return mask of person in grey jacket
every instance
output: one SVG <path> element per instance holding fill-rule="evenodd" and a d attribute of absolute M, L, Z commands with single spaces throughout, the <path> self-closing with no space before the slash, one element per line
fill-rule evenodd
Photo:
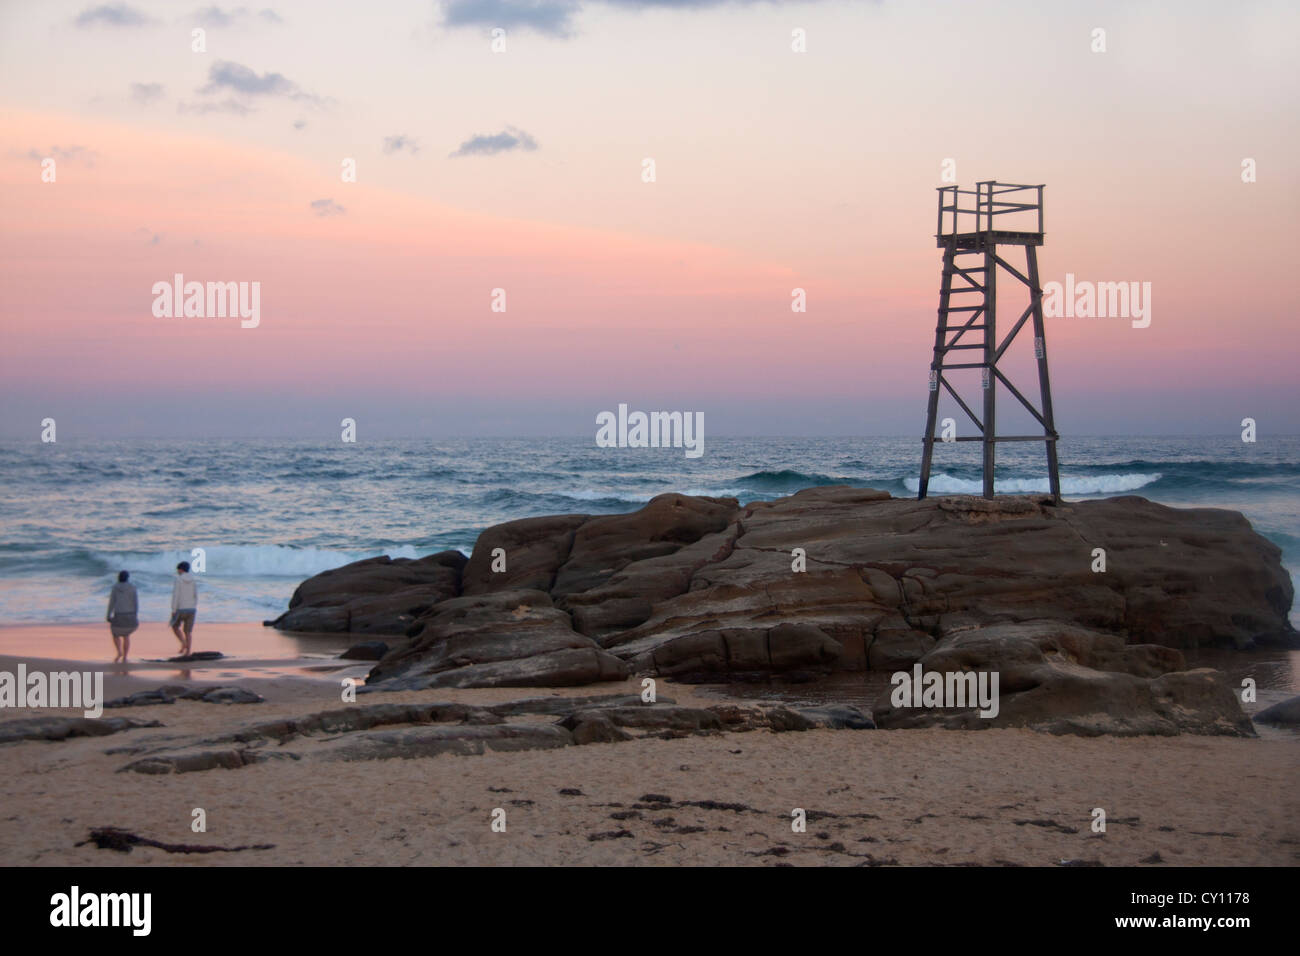
<path fill-rule="evenodd" d="M 130 636 L 138 627 L 138 596 L 135 586 L 129 583 L 129 573 L 124 570 L 119 573 L 117 582 L 113 585 L 108 602 L 107 617 L 116 650 L 115 662 L 125 662 L 129 653 Z"/>

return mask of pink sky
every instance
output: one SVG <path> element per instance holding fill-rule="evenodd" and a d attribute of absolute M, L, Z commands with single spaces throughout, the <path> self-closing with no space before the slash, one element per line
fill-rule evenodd
<path fill-rule="evenodd" d="M 98 422 L 104 395 L 135 403 L 133 422 L 175 423 L 139 411 L 189 395 L 246 409 L 263 399 L 297 409 L 341 393 L 464 406 L 472 434 L 476 400 L 498 433 L 569 434 L 588 430 L 587 413 L 626 402 L 718 410 L 711 431 L 762 433 L 764 415 L 807 421 L 806 434 L 919 432 L 941 265 L 932 232 L 942 160 L 953 157 L 962 186 L 985 178 L 1047 183 L 1047 242 L 1040 253 L 1042 280 L 1150 281 L 1154 321 L 1143 330 L 1122 319 L 1054 319 L 1048 329 L 1059 419 L 1081 431 L 1225 431 L 1250 414 L 1285 432 L 1300 429 L 1294 268 L 1289 245 L 1299 218 L 1295 12 L 1265 4 L 1187 5 L 1178 14 L 1105 5 L 1088 19 L 1004 5 L 1016 29 L 996 29 L 998 4 L 915 11 L 899 5 L 789 4 L 638 13 L 594 4 L 569 39 L 516 30 L 514 51 L 491 61 L 482 30 L 441 28 L 425 4 L 385 12 L 379 38 L 337 16 L 323 24 L 300 5 L 278 5 L 283 24 L 210 31 L 207 55 L 188 50 L 189 23 L 142 3 L 155 26 L 96 30 L 71 26 L 84 3 L 0 13 L 0 206 L 3 434 L 23 434 L 44 405 Z M 242 330 L 237 319 L 155 319 L 151 286 L 180 272 L 188 279 L 261 282 L 261 326 Z M 247 63 L 257 76 L 277 72 L 325 103 L 251 95 L 249 115 L 189 112 L 215 62 Z M 471 135 L 525 129 L 538 149 L 448 158 Z M 42 183 L 39 157 L 82 147 L 57 165 L 57 183 Z M 421 143 L 417 154 L 382 152 L 383 137 L 402 134 Z M 1088 51 L 1093 19 L 1108 24 L 1108 52 Z M 132 102 L 131 83 L 159 83 L 158 102 Z M 791 25 L 807 24 L 809 53 L 789 51 Z M 790 312 L 792 288 L 807 289 L 808 313 Z M 342 158 L 357 158 L 358 182 L 340 181 Z M 241 415 L 224 423 L 235 432 L 267 422 Z M 656 159 L 658 182 L 640 181 L 644 156 Z M 506 289 L 508 312 L 490 311 L 492 289 Z M 1258 182 L 1240 181 L 1244 157 L 1256 159 Z M 328 198 L 344 211 L 318 216 L 310 204 Z M 58 81 L 32 78 L 41 61 Z M 985 86 L 967 81 L 983 61 Z"/>

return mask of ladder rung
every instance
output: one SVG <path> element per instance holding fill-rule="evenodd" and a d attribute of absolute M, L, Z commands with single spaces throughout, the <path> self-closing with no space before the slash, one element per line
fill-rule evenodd
<path fill-rule="evenodd" d="M 984 349 L 986 346 L 982 343 L 975 343 L 973 344 L 948 344 L 936 347 L 936 351 L 941 351 L 965 349 Z"/>
<path fill-rule="evenodd" d="M 979 286 L 970 286 L 968 287 L 958 287 L 949 289 L 949 293 L 974 292 L 984 292 L 986 291 L 985 287 Z"/>
<path fill-rule="evenodd" d="M 944 326 L 938 327 L 938 331 L 946 332 L 953 331 L 972 331 L 983 330 L 988 327 L 985 325 L 974 325 L 970 326 Z"/>

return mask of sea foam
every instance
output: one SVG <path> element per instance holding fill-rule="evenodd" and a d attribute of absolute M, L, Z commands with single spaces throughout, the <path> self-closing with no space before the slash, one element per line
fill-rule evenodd
<path fill-rule="evenodd" d="M 1061 493 L 1067 495 L 1099 495 L 1133 491 L 1158 481 L 1162 476 L 1158 473 L 1121 473 L 1090 476 L 1067 477 L 1061 481 Z M 933 494 L 982 494 L 983 487 L 981 479 L 961 479 L 942 473 L 931 475 L 928 491 Z M 995 491 L 1003 493 L 1047 493 L 1051 490 L 1046 476 L 1039 478 L 1026 478 L 995 480 Z M 919 490 L 919 478 L 905 478 L 902 483 L 911 493 Z"/>

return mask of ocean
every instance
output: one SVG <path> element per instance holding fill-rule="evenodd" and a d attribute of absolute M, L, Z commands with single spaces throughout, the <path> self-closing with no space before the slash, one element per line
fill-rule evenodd
<path fill-rule="evenodd" d="M 662 492 L 738 497 L 742 502 L 779 497 L 813 485 L 842 484 L 883 489 L 897 496 L 915 496 L 921 448 L 917 438 L 708 438 L 701 458 L 686 458 L 682 449 L 599 449 L 592 438 L 341 441 L 226 440 L 0 441 L 0 624 L 101 622 L 116 572 L 128 569 L 140 593 L 142 622 L 166 619 L 175 564 L 202 548 L 206 567 L 200 577 L 200 621 L 248 622 L 273 618 L 284 610 L 296 584 L 312 574 L 369 556 L 417 557 L 453 547 L 468 553 L 479 531 L 498 522 L 551 513 L 613 513 L 631 511 Z M 1293 579 L 1300 568 L 1300 437 L 1263 437 L 1251 445 L 1234 436 L 1071 438 L 1059 443 L 1063 493 L 1068 499 L 1134 494 L 1172 505 L 1232 508 L 1244 513 L 1259 532 L 1280 546 Z M 938 446 L 930 493 L 980 493 L 978 447 L 973 443 Z M 1001 445 L 997 487 L 1001 492 L 1046 492 L 1042 445 Z"/>

